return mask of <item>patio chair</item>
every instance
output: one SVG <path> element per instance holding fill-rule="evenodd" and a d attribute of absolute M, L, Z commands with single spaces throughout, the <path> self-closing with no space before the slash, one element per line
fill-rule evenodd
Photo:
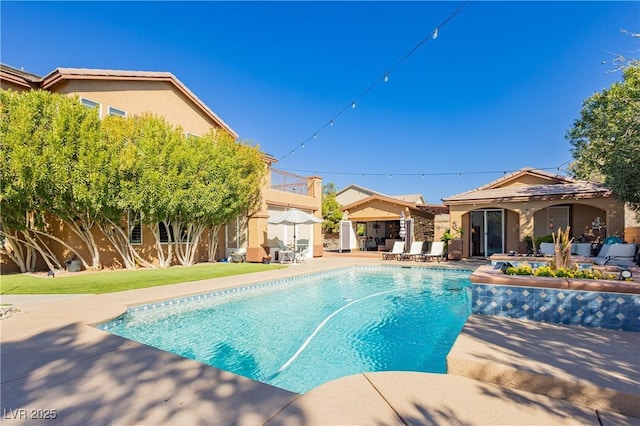
<path fill-rule="evenodd" d="M 231 253 L 230 260 L 231 262 L 236 263 L 242 263 L 246 262 L 246 248 L 240 248 L 235 251 L 235 252 Z"/>
<path fill-rule="evenodd" d="M 416 260 L 416 257 L 422 255 L 423 253 L 423 246 L 424 242 L 422 241 L 418 241 L 416 242 L 412 242 L 409 251 L 400 255 L 399 260 Z"/>
<path fill-rule="evenodd" d="M 613 243 L 615 244 L 604 244 L 598 255 L 592 259 L 595 264 L 602 265 L 632 266 L 635 266 L 634 260 L 636 253 L 636 248 L 635 244 Z"/>
<path fill-rule="evenodd" d="M 294 263 L 304 263 L 305 259 L 309 252 L 309 239 L 299 239 L 296 244 L 296 248 L 294 254 Z"/>
<path fill-rule="evenodd" d="M 383 252 L 382 255 L 382 259 L 384 260 L 393 259 L 391 258 L 399 259 L 399 256 L 403 254 L 404 252 L 404 245 L 406 244 L 402 241 L 395 241 L 392 250 L 387 252 Z"/>
<path fill-rule="evenodd" d="M 416 255 L 416 260 L 421 260 L 426 262 L 428 260 L 435 257 L 439 263 L 441 258 L 444 259 L 444 241 L 436 241 L 431 244 L 430 252 L 417 256 Z"/>

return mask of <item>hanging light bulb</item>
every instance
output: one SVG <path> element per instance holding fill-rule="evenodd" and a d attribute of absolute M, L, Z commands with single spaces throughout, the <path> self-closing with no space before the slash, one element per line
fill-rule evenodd
<path fill-rule="evenodd" d="M 435 40 L 436 38 L 437 40 L 438 34 L 438 29 L 437 26 L 433 32 L 432 38 Z"/>
<path fill-rule="evenodd" d="M 305 146 L 304 141 L 301 145 L 302 148 L 306 147 Z"/>
<path fill-rule="evenodd" d="M 353 100 L 351 105 L 352 109 L 355 109 L 356 107 L 356 102 L 354 101 Z"/>
<path fill-rule="evenodd" d="M 317 137 L 317 133 L 314 133 L 313 138 L 316 139 Z"/>
<path fill-rule="evenodd" d="M 331 119 L 329 125 L 330 123 L 330 127 L 331 126 L 335 125 L 334 124 L 333 118 L 332 121 Z"/>
<path fill-rule="evenodd" d="M 388 82 L 389 78 L 389 77 L 388 73 L 385 73 L 384 78 L 384 82 Z"/>

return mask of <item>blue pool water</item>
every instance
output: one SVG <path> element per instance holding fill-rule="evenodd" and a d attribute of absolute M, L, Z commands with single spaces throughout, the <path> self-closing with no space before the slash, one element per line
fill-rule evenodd
<path fill-rule="evenodd" d="M 303 393 L 323 383 L 347 375 L 364 372 L 397 370 L 446 373 L 446 356 L 471 311 L 469 272 L 420 268 L 377 267 L 373 268 L 349 268 L 287 281 L 268 283 L 237 291 L 211 294 L 196 300 L 164 302 L 164 306 L 148 306 L 130 310 L 122 319 L 99 327 L 112 333 L 222 369 L 298 393 Z"/>

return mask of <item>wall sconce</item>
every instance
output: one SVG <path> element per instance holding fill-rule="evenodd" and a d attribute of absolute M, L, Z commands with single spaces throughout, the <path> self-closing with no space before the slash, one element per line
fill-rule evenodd
<path fill-rule="evenodd" d="M 376 221 L 376 223 L 374 223 L 373 228 L 377 230 L 378 228 L 379 230 L 379 225 Z"/>

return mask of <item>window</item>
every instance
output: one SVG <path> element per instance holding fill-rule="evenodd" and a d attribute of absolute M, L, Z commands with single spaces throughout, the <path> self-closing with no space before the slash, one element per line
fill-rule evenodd
<path fill-rule="evenodd" d="M 159 227 L 160 243 L 169 243 L 169 236 L 171 236 L 171 241 L 175 243 L 176 242 L 183 242 L 181 243 L 192 242 L 188 240 L 188 227 L 186 224 L 181 226 L 180 235 L 180 241 L 176 240 L 174 233 L 173 226 L 165 226 L 164 222 L 159 222 Z"/>
<path fill-rule="evenodd" d="M 88 108 L 92 108 L 90 109 L 96 108 L 98 111 L 100 117 L 102 117 L 100 103 L 84 98 L 81 97 L 80 100 L 81 104 Z"/>
<path fill-rule="evenodd" d="M 127 113 L 125 111 L 109 106 L 108 109 L 108 115 L 112 115 L 116 116 L 125 117 L 127 116 Z"/>
<path fill-rule="evenodd" d="M 185 132 L 185 135 L 187 139 L 194 138 L 199 138 L 200 136 L 200 135 L 190 132 Z"/>
<path fill-rule="evenodd" d="M 175 240 L 173 233 L 173 228 L 170 226 L 167 227 L 164 223 L 165 222 L 159 222 L 159 229 L 160 243 L 168 243 L 169 241 L 169 236 L 171 236 L 171 241 L 174 242 Z"/>
<path fill-rule="evenodd" d="M 128 222 L 129 240 L 131 244 L 142 244 L 142 230 L 140 214 L 138 213 L 136 214 L 129 212 L 128 217 Z"/>

